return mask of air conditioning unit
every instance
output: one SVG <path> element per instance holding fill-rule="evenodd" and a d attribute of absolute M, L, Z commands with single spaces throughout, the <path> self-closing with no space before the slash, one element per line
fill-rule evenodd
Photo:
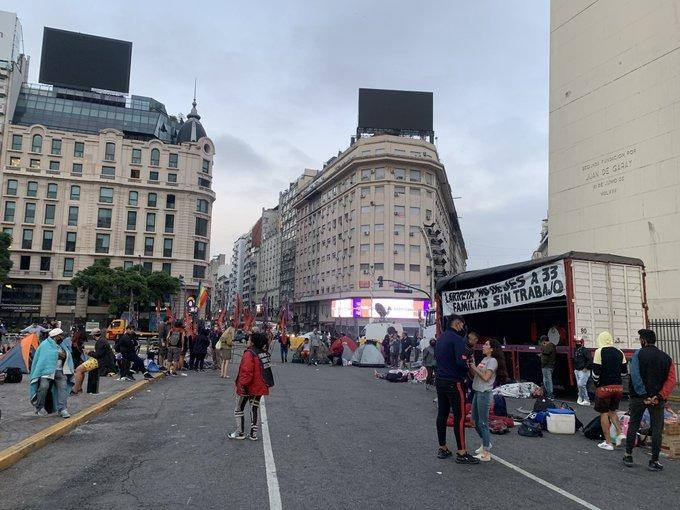
<path fill-rule="evenodd" d="M 375 202 L 374 201 L 370 201 L 370 205 L 375 205 Z"/>
<path fill-rule="evenodd" d="M 395 251 L 394 249 L 393 254 L 398 254 L 399 253 L 396 249 Z"/>
<path fill-rule="evenodd" d="M 395 211 L 394 214 L 395 216 L 399 216 L 399 213 Z"/>
<path fill-rule="evenodd" d="M 361 193 L 360 198 L 365 198 L 368 196 L 363 194 L 362 194 Z"/>
<path fill-rule="evenodd" d="M 394 197 L 399 197 L 400 193 L 395 191 L 394 193 Z"/>
<path fill-rule="evenodd" d="M 366 236 L 367 236 L 371 233 L 369 231 L 365 231 L 362 233 Z"/>
<path fill-rule="evenodd" d="M 397 230 L 395 230 L 394 233 L 394 235 L 399 235 L 399 231 Z"/>
<path fill-rule="evenodd" d="M 414 233 L 413 232 L 409 232 L 409 236 L 412 237 L 414 237 Z"/>

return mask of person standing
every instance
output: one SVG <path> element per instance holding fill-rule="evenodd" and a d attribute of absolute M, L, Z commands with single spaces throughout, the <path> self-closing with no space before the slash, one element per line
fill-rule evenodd
<path fill-rule="evenodd" d="M 629 400 L 629 410 L 630 418 L 626 438 L 625 455 L 622 462 L 628 467 L 634 466 L 632 452 L 643 414 L 645 410 L 649 410 L 652 440 L 652 455 L 648 465 L 648 470 L 656 472 L 660 471 L 664 468 L 659 462 L 659 454 L 661 445 L 664 423 L 664 405 L 676 385 L 676 369 L 670 356 L 656 347 L 656 333 L 646 328 L 638 331 L 641 348 L 634 352 L 630 365 Z"/>
<path fill-rule="evenodd" d="M 269 388 L 274 385 L 270 358 L 268 352 L 264 349 L 267 344 L 267 338 L 264 333 L 252 333 L 246 349 L 243 354 L 235 383 L 235 388 L 237 396 L 237 402 L 234 412 L 237 426 L 235 431 L 228 435 L 228 439 L 239 440 L 246 439 L 245 430 L 245 408 L 247 403 L 251 403 L 251 421 L 248 439 L 255 441 L 258 439 L 258 412 L 261 398 L 269 394 Z"/>
<path fill-rule="evenodd" d="M 401 354 L 400 356 L 401 364 L 401 368 L 405 368 L 410 362 L 411 353 L 412 347 L 412 341 L 405 330 L 402 333 L 400 349 Z"/>
<path fill-rule="evenodd" d="M 219 340 L 221 336 L 221 332 L 219 326 L 215 325 L 213 329 L 210 332 L 209 338 L 210 340 L 210 348 L 213 361 L 213 370 L 221 369 L 221 362 L 219 349 L 216 349 L 216 345 Z"/>
<path fill-rule="evenodd" d="M 578 395 L 577 404 L 582 405 L 589 406 L 590 402 L 587 390 L 587 383 L 591 373 L 591 358 L 588 350 L 584 345 L 584 340 L 581 338 L 575 340 L 575 347 L 573 355 L 573 367 L 578 390 Z"/>
<path fill-rule="evenodd" d="M 167 335 L 166 345 L 167 349 L 167 357 L 166 362 L 167 362 L 170 375 L 176 375 L 179 367 L 180 354 L 183 349 L 185 332 L 183 326 L 182 321 L 176 321 L 173 327 L 169 331 Z"/>
<path fill-rule="evenodd" d="M 599 448 L 610 451 L 614 449 L 614 445 L 619 446 L 622 441 L 621 426 L 617 412 L 621 400 L 623 396 L 622 375 L 628 371 L 624 353 L 613 345 L 613 338 L 609 332 L 605 331 L 598 335 L 597 341 L 598 347 L 594 354 L 592 375 L 596 386 L 594 409 L 600 414 L 601 425 L 605 441 L 598 444 Z M 611 438 L 610 429 L 611 424 L 615 426 L 616 435 Z"/>
<path fill-rule="evenodd" d="M 284 363 L 288 362 L 288 352 L 290 344 L 290 340 L 289 337 L 285 331 L 282 331 L 279 335 L 280 348 L 281 362 Z"/>
<path fill-rule="evenodd" d="M 469 369 L 464 337 L 465 325 L 464 317 L 458 315 L 452 315 L 449 320 L 449 326 L 435 344 L 437 404 L 438 408 L 436 425 L 439 447 L 437 458 L 444 459 L 453 455 L 446 442 L 446 426 L 449 414 L 453 412 L 453 429 L 457 447 L 456 462 L 463 464 L 478 464 L 479 460 L 470 455 L 466 450 L 465 435 L 465 384 Z"/>
<path fill-rule="evenodd" d="M 321 339 L 318 328 L 315 328 L 310 335 L 309 340 L 310 350 L 308 360 L 308 365 L 318 365 L 318 356 L 319 348 L 321 343 Z"/>
<path fill-rule="evenodd" d="M 549 339 L 547 335 L 542 335 L 540 338 L 540 353 L 541 367 L 543 378 L 543 385 L 545 393 L 545 398 L 552 400 L 554 398 L 553 389 L 553 373 L 556 362 L 556 347 Z"/>
<path fill-rule="evenodd" d="M 199 328 L 193 347 L 193 365 L 190 367 L 195 371 L 199 371 L 204 372 L 204 361 L 210 344 L 209 333 L 205 328 Z"/>
<path fill-rule="evenodd" d="M 59 327 L 49 331 L 47 338 L 41 342 L 36 350 L 31 364 L 29 394 L 31 403 L 35 406 L 37 416 L 47 416 L 51 410 L 56 410 L 59 416 L 63 418 L 70 418 L 67 408 L 67 401 L 70 390 L 73 385 L 74 367 L 70 346 L 62 344 L 64 340 L 64 332 Z M 53 409 L 46 409 L 48 391 L 51 395 Z"/>
<path fill-rule="evenodd" d="M 427 372 L 426 383 L 426 389 L 433 385 L 434 379 L 434 369 L 436 364 L 435 359 L 435 349 L 436 339 L 430 339 L 429 346 L 424 349 L 422 354 L 423 358 L 422 362 L 425 367 Z"/>
<path fill-rule="evenodd" d="M 73 326 L 72 330 L 71 341 L 72 359 L 73 357 L 74 368 L 77 369 L 79 365 L 83 363 L 84 345 L 86 338 L 86 334 L 83 327 Z"/>
<path fill-rule="evenodd" d="M 389 366 L 390 363 L 390 338 L 389 334 L 386 334 L 381 344 L 384 358 Z"/>
<path fill-rule="evenodd" d="M 473 359 L 470 364 L 470 370 L 473 376 L 473 381 L 472 385 L 474 394 L 471 409 L 475 428 L 482 441 L 481 447 L 476 450 L 475 458 L 485 462 L 491 460 L 490 451 L 491 447 L 489 423 L 489 413 L 493 398 L 492 393 L 493 386 L 497 379 L 502 383 L 507 375 L 503 350 L 498 340 L 492 339 L 484 343 L 482 350 L 484 357 L 476 367 Z"/>
<path fill-rule="evenodd" d="M 165 367 L 166 363 L 167 353 L 167 336 L 169 331 L 171 327 L 171 321 L 169 317 L 166 317 L 164 321 L 159 325 L 159 354 L 158 365 L 161 367 Z"/>
<path fill-rule="evenodd" d="M 390 334 L 390 365 L 397 367 L 399 362 L 401 343 L 396 332 Z"/>
<path fill-rule="evenodd" d="M 222 334 L 219 341 L 220 345 L 220 353 L 221 365 L 220 378 L 229 378 L 228 372 L 229 362 L 231 361 L 234 341 L 235 337 L 235 329 L 231 324 Z"/>

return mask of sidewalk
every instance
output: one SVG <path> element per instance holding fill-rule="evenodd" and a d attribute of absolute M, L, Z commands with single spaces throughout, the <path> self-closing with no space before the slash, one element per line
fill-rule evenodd
<path fill-rule="evenodd" d="M 0 384 L 0 410 L 2 414 L 0 421 L 0 451 L 56 423 L 68 420 L 60 418 L 55 414 L 45 417 L 38 417 L 29 401 L 28 393 L 29 379 L 25 373 L 22 382 L 17 384 Z M 120 381 L 107 377 L 100 377 L 100 393 L 95 395 L 85 393 L 87 378 L 83 387 L 83 393 L 68 398 L 68 412 L 73 415 L 129 387 L 134 382 Z M 137 381 L 144 379 L 139 375 L 135 375 Z"/>

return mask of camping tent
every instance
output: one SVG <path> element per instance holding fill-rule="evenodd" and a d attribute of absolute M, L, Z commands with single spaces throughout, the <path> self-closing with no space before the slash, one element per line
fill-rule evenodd
<path fill-rule="evenodd" d="M 317 357 L 318 363 L 322 363 L 325 364 L 330 363 L 329 356 L 330 352 L 328 347 L 322 342 L 321 342 L 318 349 L 318 355 Z M 309 344 L 301 343 L 295 351 L 293 358 L 295 360 L 302 360 L 306 361 L 307 357 L 309 353 Z"/>
<path fill-rule="evenodd" d="M 39 343 L 38 338 L 38 333 L 32 333 L 25 336 L 0 359 L 0 373 L 9 368 L 19 368 L 22 373 L 29 373 L 30 369 L 30 361 L 34 352 L 38 347 Z"/>
<path fill-rule="evenodd" d="M 343 336 L 339 338 L 339 339 L 343 344 L 348 346 L 352 352 L 356 351 L 356 350 L 358 346 L 356 342 L 351 338 L 348 336 Z"/>
<path fill-rule="evenodd" d="M 352 365 L 363 367 L 385 367 L 385 361 L 383 356 L 378 349 L 373 343 L 368 342 L 356 349 L 351 360 Z"/>

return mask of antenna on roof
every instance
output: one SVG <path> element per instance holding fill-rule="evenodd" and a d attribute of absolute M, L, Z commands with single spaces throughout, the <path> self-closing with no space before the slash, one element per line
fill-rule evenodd
<path fill-rule="evenodd" d="M 195 108 L 196 106 L 196 96 L 197 82 L 197 78 L 195 78 L 194 89 L 193 99 L 193 103 L 192 103 Z"/>

